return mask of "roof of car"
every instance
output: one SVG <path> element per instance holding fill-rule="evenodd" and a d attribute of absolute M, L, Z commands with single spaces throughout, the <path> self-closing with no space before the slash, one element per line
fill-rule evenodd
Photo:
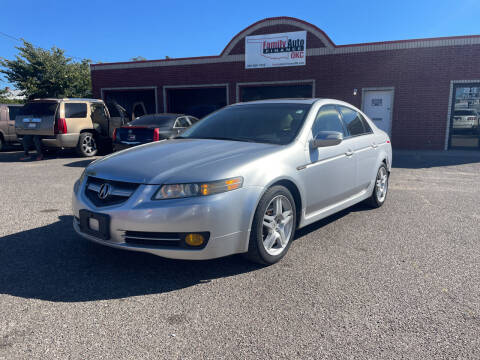
<path fill-rule="evenodd" d="M 318 100 L 321 100 L 318 98 L 280 98 L 276 99 L 273 99 L 257 100 L 245 102 L 241 102 L 232 105 L 256 104 L 263 103 L 295 103 L 312 104 Z"/>
<path fill-rule="evenodd" d="M 36 98 L 32 100 L 29 101 L 50 101 L 54 102 L 69 101 L 79 101 L 98 102 L 102 102 L 104 101 L 100 99 L 86 98 Z"/>
<path fill-rule="evenodd" d="M 188 116 L 184 114 L 174 113 L 154 113 L 152 114 L 146 114 L 141 116 L 141 117 L 146 116 L 168 116 L 173 117 Z"/>

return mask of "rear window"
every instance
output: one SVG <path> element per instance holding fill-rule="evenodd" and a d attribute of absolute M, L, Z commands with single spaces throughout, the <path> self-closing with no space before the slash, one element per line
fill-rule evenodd
<path fill-rule="evenodd" d="M 24 105 L 20 110 L 18 114 L 21 115 L 46 116 L 54 116 L 58 107 L 58 102 L 31 102 Z"/>
<path fill-rule="evenodd" d="M 65 118 L 85 118 L 87 115 L 87 104 L 85 103 L 65 103 Z"/>
<path fill-rule="evenodd" d="M 133 126 L 149 126 L 168 127 L 172 127 L 173 123 L 176 118 L 176 116 L 163 116 L 145 115 L 147 116 L 142 116 L 130 122 L 129 124 Z"/>
<path fill-rule="evenodd" d="M 21 108 L 22 107 L 16 106 L 8 106 L 9 112 L 9 116 L 10 120 L 14 120 L 15 118 L 18 114 Z"/>
<path fill-rule="evenodd" d="M 475 116 L 478 114 L 473 110 L 456 110 L 454 114 L 457 116 Z"/>

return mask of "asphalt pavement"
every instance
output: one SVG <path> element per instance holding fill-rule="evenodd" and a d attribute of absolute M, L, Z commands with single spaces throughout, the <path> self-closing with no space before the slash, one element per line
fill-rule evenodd
<path fill-rule="evenodd" d="M 0 359 L 201 359 L 256 359 L 261 358 L 310 359 L 383 359 L 480 358 L 480 154 L 463 152 L 396 152 L 387 202 L 382 208 L 374 210 L 358 205 L 299 231 L 286 257 L 277 265 L 262 267 L 248 263 L 240 256 L 200 262 L 177 261 L 99 246 L 82 239 L 73 232 L 70 208 L 73 184 L 89 161 L 68 153 L 50 154 L 45 161 L 20 162 L 21 151 L 0 152 Z"/>

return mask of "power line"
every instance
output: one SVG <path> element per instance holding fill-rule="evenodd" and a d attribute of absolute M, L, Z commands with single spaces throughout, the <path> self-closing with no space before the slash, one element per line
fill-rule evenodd
<path fill-rule="evenodd" d="M 0 30 L 0 35 L 15 41 L 22 42 L 23 40 L 14 36 L 1 31 Z M 73 56 L 68 54 L 64 54 L 68 57 L 69 57 L 73 59 L 84 60 L 84 58 L 79 58 L 81 57 Z M 43 48 L 42 47 L 32 43 L 30 43 L 36 47 L 41 48 Z M 98 63 L 101 61 L 91 60 L 94 62 Z"/>

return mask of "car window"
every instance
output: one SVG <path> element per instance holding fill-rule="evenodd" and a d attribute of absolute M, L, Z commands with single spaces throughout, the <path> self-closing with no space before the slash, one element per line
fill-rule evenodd
<path fill-rule="evenodd" d="M 373 132 L 371 127 L 370 126 L 368 122 L 365 118 L 364 116 L 359 113 L 358 113 L 363 123 L 365 130 L 366 133 L 371 133 Z"/>
<path fill-rule="evenodd" d="M 350 136 L 357 136 L 366 133 L 366 130 L 364 126 L 364 122 L 362 120 L 361 115 L 354 110 L 344 106 L 339 106 L 339 109 L 348 132 Z"/>
<path fill-rule="evenodd" d="M 179 117 L 175 123 L 174 127 L 177 128 L 185 128 L 189 127 L 189 124 L 185 118 L 186 117 Z"/>
<path fill-rule="evenodd" d="M 23 115 L 44 116 L 54 116 L 58 107 L 58 102 L 43 102 L 35 101 L 31 102 L 25 104 L 19 111 L 19 115 Z"/>
<path fill-rule="evenodd" d="M 326 105 L 321 107 L 313 124 L 312 129 L 312 136 L 316 137 L 320 131 L 334 131 L 339 132 L 346 136 L 345 130 L 341 120 L 340 115 L 334 105 Z"/>
<path fill-rule="evenodd" d="M 18 115 L 21 108 L 22 107 L 16 106 L 8 106 L 9 112 L 9 116 L 10 120 L 15 120 L 16 115 Z"/>
<path fill-rule="evenodd" d="M 177 116 L 165 115 L 144 115 L 130 122 L 130 125 L 135 126 L 154 126 L 164 128 L 171 128 Z"/>
<path fill-rule="evenodd" d="M 192 116 L 190 116 L 188 117 L 192 125 L 193 124 L 194 124 L 200 120 Z"/>
<path fill-rule="evenodd" d="M 85 103 L 66 103 L 64 104 L 65 108 L 65 118 L 85 118 L 87 115 L 87 104 Z"/>
<path fill-rule="evenodd" d="M 477 115 L 476 111 L 472 110 L 456 110 L 454 113 L 455 116 L 477 116 Z"/>

